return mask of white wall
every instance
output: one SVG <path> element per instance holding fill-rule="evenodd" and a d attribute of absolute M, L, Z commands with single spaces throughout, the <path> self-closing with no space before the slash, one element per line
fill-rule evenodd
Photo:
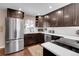
<path fill-rule="evenodd" d="M 7 15 L 7 10 L 0 9 L 0 48 L 4 48 L 5 46 L 5 19 Z"/>

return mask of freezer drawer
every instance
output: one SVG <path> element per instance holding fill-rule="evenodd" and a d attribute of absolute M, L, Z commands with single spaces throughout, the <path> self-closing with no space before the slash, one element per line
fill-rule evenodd
<path fill-rule="evenodd" d="M 23 49 L 24 49 L 24 39 L 18 39 L 20 40 L 16 40 L 6 41 L 5 46 L 6 44 L 5 49 L 5 54 L 7 54 L 19 51 Z"/>

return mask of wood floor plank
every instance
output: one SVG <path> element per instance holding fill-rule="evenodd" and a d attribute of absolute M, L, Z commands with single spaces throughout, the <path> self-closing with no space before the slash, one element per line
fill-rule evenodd
<path fill-rule="evenodd" d="M 0 56 L 3 56 L 5 53 L 5 49 L 4 48 L 0 48 Z"/>
<path fill-rule="evenodd" d="M 32 46 L 26 47 L 21 51 L 20 51 L 10 54 L 5 55 L 5 49 L 4 48 L 0 49 L 0 56 L 42 56 L 42 52 L 43 54 L 42 50 L 43 50 L 41 46 L 39 45 L 41 44 L 36 44 L 38 45 L 34 45 Z M 32 51 L 33 51 L 33 52 L 32 53 Z M 41 52 L 41 53 L 40 54 L 40 52 Z"/>

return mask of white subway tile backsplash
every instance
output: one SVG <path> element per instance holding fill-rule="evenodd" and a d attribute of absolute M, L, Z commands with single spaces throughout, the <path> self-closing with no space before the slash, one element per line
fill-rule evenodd
<path fill-rule="evenodd" d="M 48 27 L 47 29 L 47 33 L 49 30 L 54 30 L 56 34 L 60 34 L 73 36 L 79 36 L 79 35 L 76 34 L 76 31 L 79 30 L 79 27 Z"/>

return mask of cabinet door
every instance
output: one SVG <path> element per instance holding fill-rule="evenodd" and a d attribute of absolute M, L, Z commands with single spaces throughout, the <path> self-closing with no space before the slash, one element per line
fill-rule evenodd
<path fill-rule="evenodd" d="M 58 21 L 57 17 L 56 12 L 54 12 L 50 14 L 50 21 L 51 19 L 50 23 L 52 27 L 58 26 L 57 19 Z"/>
<path fill-rule="evenodd" d="M 43 27 L 43 17 L 41 16 L 36 16 L 36 27 Z"/>
<path fill-rule="evenodd" d="M 74 5 L 72 4 L 69 5 L 63 8 L 64 10 L 64 26 L 72 26 L 74 21 Z"/>
<path fill-rule="evenodd" d="M 44 34 L 38 33 L 37 33 L 35 37 L 35 38 L 37 42 L 38 43 L 44 43 Z M 36 39 L 36 38 L 37 38 L 38 39 Z"/>
<path fill-rule="evenodd" d="M 51 24 L 49 24 L 51 23 L 45 20 L 44 21 L 44 25 L 42 26 L 46 27 L 50 27 Z"/>
<path fill-rule="evenodd" d="M 39 27 L 43 27 L 43 17 L 41 16 L 39 16 L 38 20 L 39 24 Z"/>
<path fill-rule="evenodd" d="M 64 24 L 63 21 L 64 21 L 63 18 L 63 9 L 59 9 L 59 11 L 58 9 L 56 13 L 57 17 L 57 21 L 58 27 L 64 26 L 62 25 Z"/>
<path fill-rule="evenodd" d="M 75 18 L 75 25 L 78 26 L 79 26 L 79 3 L 75 3 L 74 6 L 75 4 L 75 16 L 74 14 Z"/>

